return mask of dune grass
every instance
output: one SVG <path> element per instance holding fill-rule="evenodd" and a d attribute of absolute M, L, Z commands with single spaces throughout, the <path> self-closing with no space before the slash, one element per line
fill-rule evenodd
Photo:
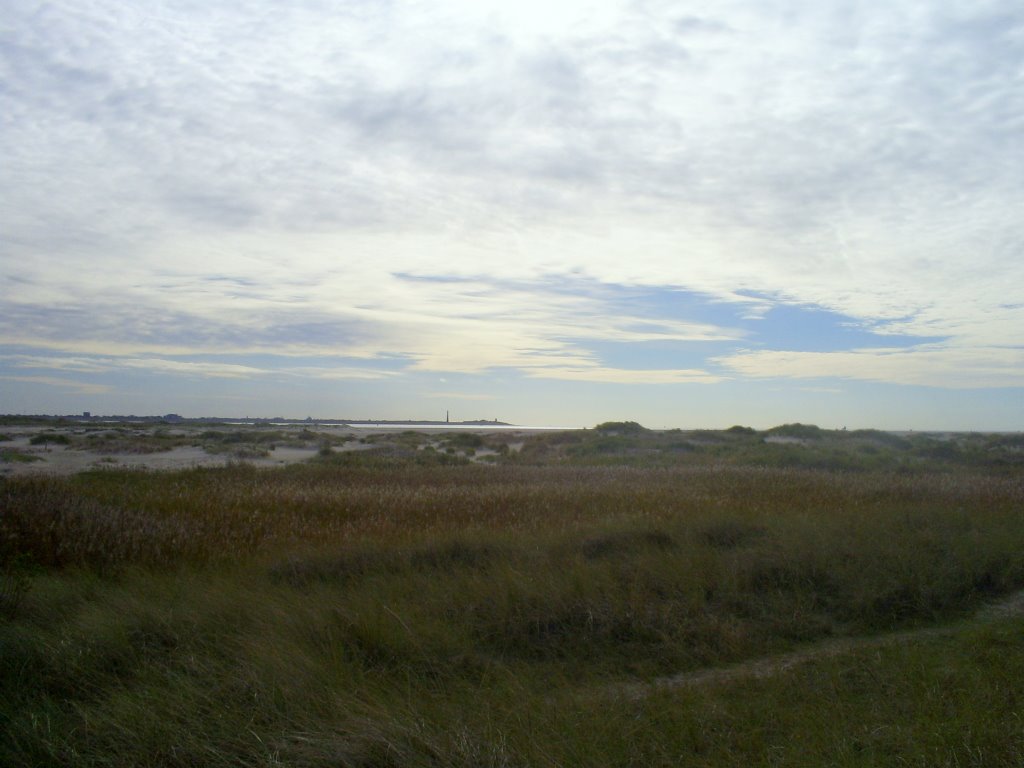
<path fill-rule="evenodd" d="M 21 451 L 6 449 L 0 451 L 0 463 L 29 463 L 42 461 L 41 457 Z"/>
<path fill-rule="evenodd" d="M 823 765 L 1015 765 L 1021 756 L 1020 704 L 1024 697 L 1022 625 L 1014 620 L 963 629 L 913 644 L 822 660 L 774 679 L 656 693 L 638 700 L 597 693 L 620 684 L 782 652 L 825 638 L 960 621 L 986 601 L 1024 586 L 1024 484 L 1012 475 L 971 472 L 908 474 L 726 466 L 663 467 L 426 463 L 389 454 L 263 470 L 240 466 L 169 473 L 99 471 L 68 478 L 10 478 L 0 482 L 0 554 L 8 565 L 2 578 L 25 587 L 3 610 L 0 633 L 0 763 L 7 765 Z"/>

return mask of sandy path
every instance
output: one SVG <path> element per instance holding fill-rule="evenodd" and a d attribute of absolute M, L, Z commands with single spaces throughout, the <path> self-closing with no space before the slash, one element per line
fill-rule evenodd
<path fill-rule="evenodd" d="M 747 679 L 763 679 L 784 673 L 800 665 L 854 651 L 892 646 L 928 638 L 952 635 L 962 628 L 962 624 L 949 626 L 929 627 L 886 634 L 877 636 L 837 638 L 823 641 L 793 652 L 754 659 L 724 667 L 696 670 L 656 679 L 648 683 L 634 683 L 610 686 L 603 691 L 632 699 L 640 699 L 658 691 L 727 683 Z M 974 617 L 974 621 L 985 622 L 1020 616 L 1024 616 L 1024 591 L 1020 591 L 981 609 Z"/>

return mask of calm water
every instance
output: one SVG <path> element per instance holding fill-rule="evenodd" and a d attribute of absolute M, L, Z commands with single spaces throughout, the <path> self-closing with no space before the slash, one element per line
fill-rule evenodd
<path fill-rule="evenodd" d="M 582 429 L 574 426 L 543 426 L 488 424 L 475 424 L 471 425 L 454 423 L 417 424 L 413 423 L 373 423 L 325 424 L 314 421 L 310 422 L 298 421 L 300 422 L 258 422 L 262 425 L 273 427 L 314 427 L 318 429 L 329 429 L 333 428 L 354 429 L 409 430 L 430 430 L 441 429 L 497 431 L 501 430 L 522 431 L 560 431 Z M 253 426 L 256 422 L 240 420 L 222 423 L 227 426 Z"/>
<path fill-rule="evenodd" d="M 578 429 L 580 427 L 554 426 L 539 426 L 488 424 L 477 425 L 451 424 L 370 424 L 355 423 L 348 426 L 354 429 L 402 429 L 413 430 L 436 429 L 481 430 L 489 431 L 506 430 L 517 430 L 528 431 L 545 430 L 560 431 Z M 323 425 L 327 426 L 342 426 L 340 425 Z"/>

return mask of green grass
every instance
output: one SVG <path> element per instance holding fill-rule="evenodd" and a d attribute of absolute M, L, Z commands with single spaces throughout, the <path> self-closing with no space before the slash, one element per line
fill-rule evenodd
<path fill-rule="evenodd" d="M 1024 622 L 1017 620 L 976 627 L 965 627 L 945 635 L 879 649 L 852 651 L 808 663 L 765 679 L 749 678 L 708 686 L 661 691 L 638 699 L 572 699 L 546 713 L 552 733 L 569 733 L 581 723 L 591 723 L 591 739 L 577 733 L 570 743 L 573 751 L 541 764 L 691 766 L 891 766 L 1016 766 L 1024 762 L 1024 732 L 1020 729 L 1021 696 L 1024 691 Z"/>
<path fill-rule="evenodd" d="M 30 463 L 44 460 L 40 457 L 32 454 L 28 454 L 21 451 L 6 449 L 0 450 L 0 462 L 7 463 Z"/>
<path fill-rule="evenodd" d="M 442 452 L 395 445 L 322 457 L 306 465 L 264 470 L 242 466 L 169 473 L 106 470 L 65 478 L 15 477 L 0 481 L 0 597 L 0 685 L 0 765 L 539 765 L 1018 765 L 1021 757 L 1020 702 L 1024 701 L 1024 627 L 1019 620 L 970 622 L 979 605 L 1024 586 L 1024 488 L 1018 475 L 960 467 L 944 472 L 839 471 L 704 463 L 646 467 L 565 461 L 561 449 L 582 444 L 571 434 L 545 436 L 552 463 L 510 458 L 495 465 L 474 465 Z M 622 685 L 788 652 L 826 639 L 945 625 L 952 629 L 911 642 L 819 659 L 776 676 L 625 697 Z M 743 445 L 752 435 L 739 430 L 719 439 Z"/>
<path fill-rule="evenodd" d="M 47 445 L 51 444 L 58 445 L 68 445 L 72 442 L 69 437 L 62 433 L 54 433 L 50 431 L 38 434 L 32 437 L 28 442 L 32 445 Z"/>
<path fill-rule="evenodd" d="M 962 470 L 1017 475 L 1024 470 L 1024 436 L 1015 433 L 1003 434 L 960 433 L 951 435 L 922 433 L 902 435 L 875 430 L 825 430 L 813 425 L 786 424 L 761 432 L 740 425 L 724 430 L 684 430 L 650 431 L 633 422 L 608 422 L 591 430 L 531 435 L 513 460 L 527 464 L 620 465 L 680 467 L 729 465 L 816 469 L 849 472 L 895 471 L 906 474 L 931 474 Z"/>

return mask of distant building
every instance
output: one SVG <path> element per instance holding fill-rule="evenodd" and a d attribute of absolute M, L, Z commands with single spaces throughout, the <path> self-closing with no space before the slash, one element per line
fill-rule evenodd
<path fill-rule="evenodd" d="M 89 411 L 84 411 L 82 415 L 84 416 L 82 417 L 87 419 L 91 418 L 91 412 Z"/>

